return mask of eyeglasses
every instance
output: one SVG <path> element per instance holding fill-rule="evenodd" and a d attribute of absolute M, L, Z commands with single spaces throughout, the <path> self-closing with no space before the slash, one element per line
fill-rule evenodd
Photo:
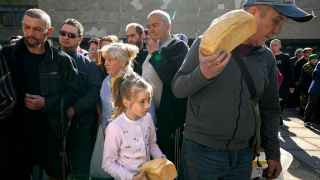
<path fill-rule="evenodd" d="M 67 36 L 69 38 L 73 39 L 77 37 L 79 37 L 74 33 L 68 32 L 61 30 L 60 29 L 59 34 L 62 36 Z"/>

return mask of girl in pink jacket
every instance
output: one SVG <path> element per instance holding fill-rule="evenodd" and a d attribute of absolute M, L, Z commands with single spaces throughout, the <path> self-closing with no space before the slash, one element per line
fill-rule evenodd
<path fill-rule="evenodd" d="M 156 143 L 156 133 L 152 118 L 148 112 L 149 111 L 152 94 L 152 86 L 135 73 L 131 72 L 124 76 L 117 78 L 113 84 L 112 92 L 115 111 L 113 115 L 113 119 L 106 129 L 105 133 L 106 135 L 104 146 L 102 168 L 116 179 L 123 180 L 141 180 L 146 179 L 145 173 L 138 173 L 138 167 L 143 163 L 149 160 L 151 155 L 154 158 L 161 158 L 165 157 Z"/>

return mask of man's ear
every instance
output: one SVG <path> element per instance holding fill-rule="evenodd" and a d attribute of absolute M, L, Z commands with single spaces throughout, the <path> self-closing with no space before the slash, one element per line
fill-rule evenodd
<path fill-rule="evenodd" d="M 54 27 L 49 27 L 47 31 L 48 38 L 49 37 L 51 37 L 54 31 Z"/>
<path fill-rule="evenodd" d="M 78 37 L 80 38 L 78 46 L 79 44 L 79 47 L 83 39 L 83 36 Z"/>
<path fill-rule="evenodd" d="M 259 13 L 259 11 L 257 7 L 256 6 L 252 6 L 248 8 L 247 11 L 248 12 L 254 16 L 258 14 L 256 13 Z"/>

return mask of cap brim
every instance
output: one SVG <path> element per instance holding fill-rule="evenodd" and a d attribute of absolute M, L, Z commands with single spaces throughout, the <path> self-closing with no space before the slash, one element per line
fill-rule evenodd
<path fill-rule="evenodd" d="M 314 16 L 310 14 L 301 9 L 294 5 L 284 5 L 286 6 L 278 5 L 272 5 L 272 7 L 276 9 L 279 13 L 289 18 L 295 20 L 293 21 L 302 22 L 306 22 L 312 19 L 313 17 Z"/>

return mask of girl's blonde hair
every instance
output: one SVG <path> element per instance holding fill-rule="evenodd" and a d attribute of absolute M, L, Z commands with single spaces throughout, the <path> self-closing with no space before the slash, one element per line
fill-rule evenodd
<path fill-rule="evenodd" d="M 132 71 L 133 65 L 132 61 L 134 60 L 136 56 L 139 51 L 138 47 L 134 45 L 129 44 L 125 43 L 117 42 L 116 43 L 112 43 L 105 46 L 100 50 L 101 54 L 101 56 L 99 64 L 102 66 L 104 66 L 105 59 L 108 57 L 110 57 L 117 60 L 126 62 L 125 63 L 127 68 L 130 68 Z"/>
<path fill-rule="evenodd" d="M 135 97 L 137 93 L 141 91 L 142 90 L 149 92 L 150 99 L 151 101 L 152 93 L 152 86 L 147 82 L 140 76 L 134 72 L 129 72 L 125 74 L 125 75 L 117 77 L 117 78 L 114 82 L 112 88 L 112 95 L 114 110 L 112 117 L 113 119 L 115 118 L 122 113 L 125 112 L 126 108 L 123 102 L 124 98 L 125 99 L 131 100 L 130 99 Z"/>

